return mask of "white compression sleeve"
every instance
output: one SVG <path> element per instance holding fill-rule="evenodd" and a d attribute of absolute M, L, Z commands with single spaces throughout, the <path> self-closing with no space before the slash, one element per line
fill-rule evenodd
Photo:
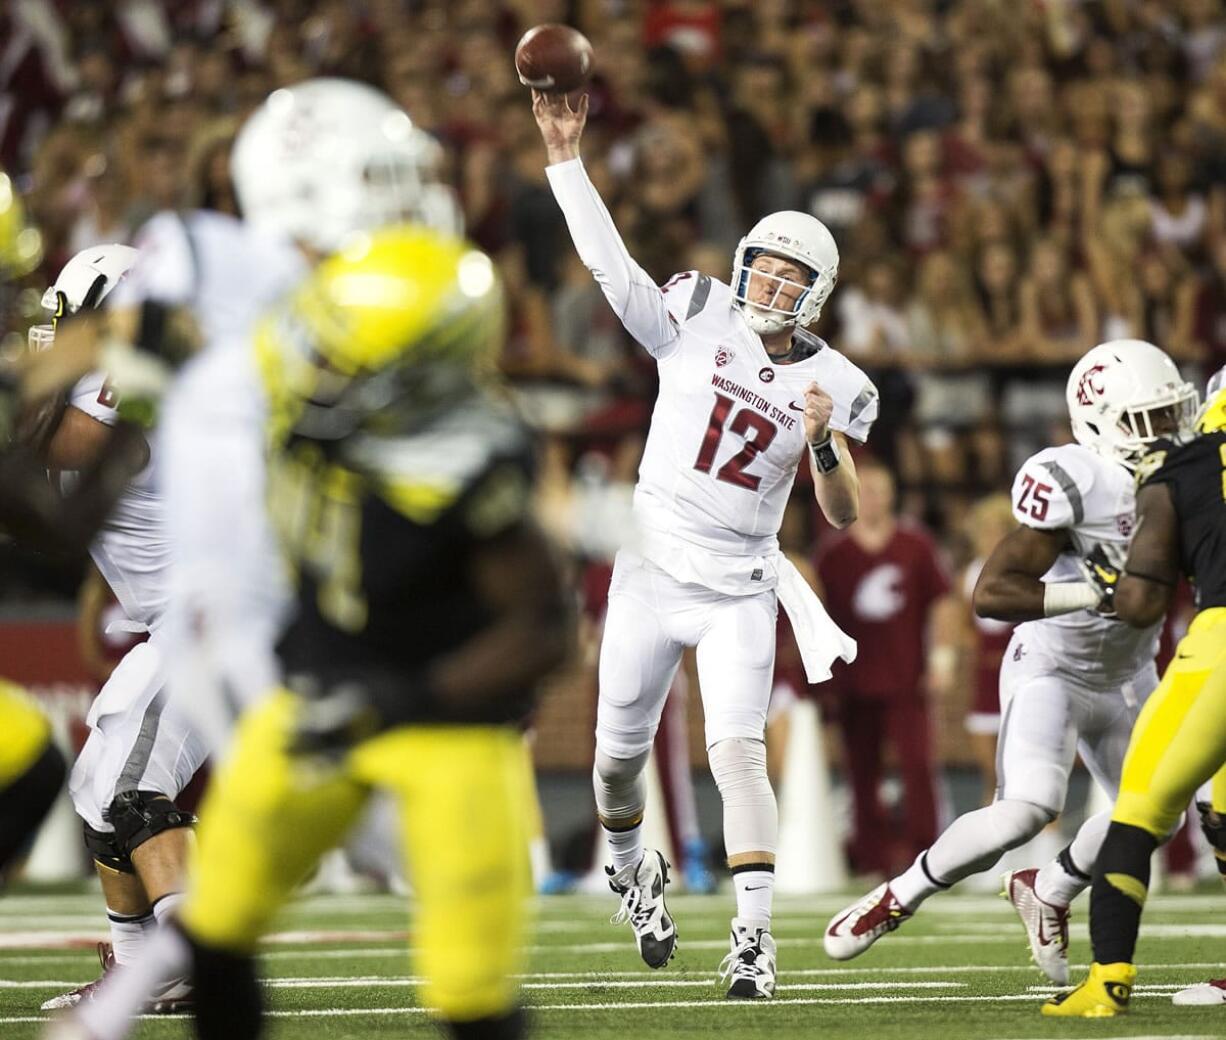
<path fill-rule="evenodd" d="M 724 834 L 726 853 L 729 857 L 751 852 L 775 854 L 778 840 L 778 814 L 775 796 L 767 775 L 765 743 L 761 741 L 734 738 L 717 742 L 708 749 L 709 764 L 723 801 Z"/>
<path fill-rule="evenodd" d="M 578 158 L 548 166 L 546 172 L 554 195 L 564 215 L 577 252 L 601 288 L 615 313 L 632 336 L 654 356 L 660 359 L 670 353 L 678 337 L 678 328 L 667 308 L 663 294 L 652 279 L 630 256 L 605 206 Z"/>

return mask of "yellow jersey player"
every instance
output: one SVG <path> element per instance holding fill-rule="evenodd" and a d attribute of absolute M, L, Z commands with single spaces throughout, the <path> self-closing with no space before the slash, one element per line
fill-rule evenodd
<path fill-rule="evenodd" d="M 52 741 L 50 725 L 43 714 L 21 689 L 0 679 L 0 777 L 0 882 L 9 867 L 18 857 L 53 804 L 65 777 L 66 765 L 63 757 Z"/>
<path fill-rule="evenodd" d="M 510 1038 L 523 1034 L 514 983 L 525 939 L 529 875 L 526 836 L 533 801 L 518 729 L 539 679 L 562 659 L 570 640 L 567 598 L 554 555 L 530 516 L 531 444 L 525 429 L 481 386 L 476 371 L 501 334 L 501 291 L 490 259 L 461 241 L 418 227 L 376 232 L 322 264 L 256 335 L 257 358 L 269 395 L 269 506 L 281 546 L 297 580 L 296 614 L 279 647 L 287 688 L 249 709 L 201 807 L 197 863 L 178 927 L 158 934 L 141 964 L 115 976 L 60 1034 L 118 1040 L 156 972 L 194 971 L 198 1033 L 206 1040 L 237 1040 L 258 1035 L 261 1009 L 253 962 L 255 944 L 281 905 L 323 852 L 340 842 L 375 789 L 389 790 L 399 802 L 407 868 L 417 899 L 415 968 L 426 978 L 421 997 L 455 1037 Z"/>
<path fill-rule="evenodd" d="M 1181 571 L 1195 583 L 1198 611 L 1159 685 L 1137 720 L 1124 763 L 1118 799 L 1093 875 L 1090 930 L 1094 956 L 1088 979 L 1073 991 L 1053 997 L 1042 1008 L 1044 1015 L 1101 1018 L 1126 1012 L 1137 970 L 1132 962 L 1149 881 L 1151 854 L 1173 831 L 1197 788 L 1213 776 L 1212 811 L 1226 813 L 1226 620 L 1226 389 L 1221 371 L 1212 380 L 1192 438 L 1157 443 L 1138 467 L 1137 527 L 1123 572 L 1117 576 L 1101 565 L 1095 575 L 1121 619 L 1134 626 L 1147 626 L 1165 614 Z M 1221 860 L 1226 848 L 1221 831 L 1209 830 Z"/>

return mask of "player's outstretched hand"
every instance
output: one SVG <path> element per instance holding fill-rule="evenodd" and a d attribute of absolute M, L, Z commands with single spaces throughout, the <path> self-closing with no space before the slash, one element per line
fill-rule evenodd
<path fill-rule="evenodd" d="M 815 382 L 810 382 L 804 393 L 805 404 L 804 411 L 805 434 L 809 443 L 814 444 L 824 441 L 828 435 L 829 423 L 833 410 L 832 397 Z"/>
<path fill-rule="evenodd" d="M 576 106 L 572 107 L 568 96 L 563 93 L 547 93 L 533 89 L 532 93 L 533 101 L 533 113 L 544 140 L 550 165 L 579 157 L 579 143 L 586 121 L 588 110 L 588 94 L 580 96 Z"/>

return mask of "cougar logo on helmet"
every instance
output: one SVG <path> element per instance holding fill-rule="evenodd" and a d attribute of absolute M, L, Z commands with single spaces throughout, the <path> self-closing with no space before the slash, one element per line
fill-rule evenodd
<path fill-rule="evenodd" d="M 1092 401 L 1091 393 L 1095 397 L 1101 397 L 1104 392 L 1101 375 L 1106 369 L 1106 365 L 1098 364 L 1086 371 L 1079 381 L 1077 391 L 1078 402 L 1083 405 L 1090 405 Z"/>

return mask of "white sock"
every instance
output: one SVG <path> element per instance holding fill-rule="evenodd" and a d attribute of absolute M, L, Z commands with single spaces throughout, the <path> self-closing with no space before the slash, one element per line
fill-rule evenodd
<path fill-rule="evenodd" d="M 78 1005 L 75 1013 L 93 1040 L 123 1040 L 132 1029 L 132 1020 L 152 994 L 169 980 L 187 975 L 191 969 L 191 947 L 178 928 L 159 928 L 149 939 L 139 956 L 98 990 L 93 998 Z"/>
<path fill-rule="evenodd" d="M 914 862 L 906 871 L 889 882 L 889 887 L 900 904 L 913 913 L 930 896 L 950 886 L 939 882 L 928 873 L 926 862 L 928 854 L 927 850 L 918 856 Z"/>
<path fill-rule="evenodd" d="M 755 870 L 736 871 L 733 876 L 737 907 L 737 917 L 770 923 L 772 911 L 775 876 L 773 870 Z"/>
<path fill-rule="evenodd" d="M 152 910 L 158 926 L 164 925 L 168 917 L 174 914 L 185 898 L 184 892 L 173 892 L 162 896 L 153 903 Z"/>
<path fill-rule="evenodd" d="M 989 805 L 958 817 L 916 861 L 910 868 L 891 883 L 891 888 L 901 905 L 914 912 L 924 900 L 937 891 L 991 867 L 1003 853 L 1022 844 L 1038 833 L 1054 815 L 1036 804 L 1014 799 L 1001 799 Z"/>
<path fill-rule="evenodd" d="M 1091 874 L 1110 822 L 1110 811 L 1104 811 L 1085 820 L 1071 843 L 1038 871 L 1035 881 L 1035 893 L 1041 900 L 1055 906 L 1067 907 L 1073 899 L 1091 884 Z"/>
<path fill-rule="evenodd" d="M 641 859 L 643 854 L 642 823 L 626 830 L 613 831 L 601 825 L 611 854 L 614 871 L 619 871 L 627 866 L 637 864 Z"/>
<path fill-rule="evenodd" d="M 147 927 L 155 920 L 151 911 L 138 915 L 127 915 L 118 913 L 107 907 L 107 916 L 110 927 L 111 941 L 116 964 L 126 964 L 133 961 L 145 943 Z"/>

